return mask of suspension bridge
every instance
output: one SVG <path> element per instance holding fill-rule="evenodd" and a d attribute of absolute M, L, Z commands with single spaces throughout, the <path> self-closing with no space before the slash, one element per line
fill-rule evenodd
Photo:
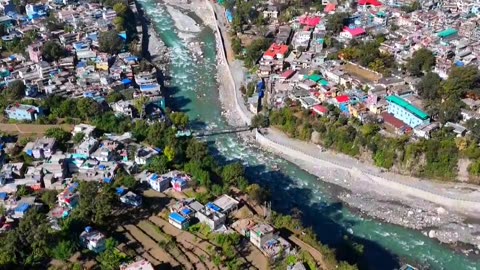
<path fill-rule="evenodd" d="M 204 137 L 220 135 L 225 134 L 239 133 L 242 132 L 251 131 L 255 128 L 254 127 L 248 126 L 243 126 L 239 127 L 231 127 L 220 129 L 214 129 L 194 130 L 178 131 L 176 135 L 178 137 Z"/>

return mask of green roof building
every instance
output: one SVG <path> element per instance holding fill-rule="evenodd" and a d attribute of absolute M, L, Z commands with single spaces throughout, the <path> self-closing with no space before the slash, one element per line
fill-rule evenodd
<path fill-rule="evenodd" d="M 458 34 L 458 30 L 451 28 L 449 29 L 447 29 L 438 33 L 437 36 L 441 38 L 447 38 L 452 37 Z"/>
<path fill-rule="evenodd" d="M 429 115 L 424 112 L 400 97 L 393 95 L 386 98 L 389 105 L 387 111 L 391 114 L 411 127 L 414 128 L 420 125 L 426 124 L 430 124 L 430 119 Z"/>

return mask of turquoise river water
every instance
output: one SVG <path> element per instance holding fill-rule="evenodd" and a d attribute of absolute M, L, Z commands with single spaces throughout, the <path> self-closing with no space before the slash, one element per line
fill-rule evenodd
<path fill-rule="evenodd" d="M 334 194 L 339 189 L 321 181 L 290 163 L 269 153 L 261 151 L 253 145 L 249 145 L 235 135 L 229 134 L 209 138 L 208 142 L 218 158 L 226 161 L 238 160 L 245 164 L 249 180 L 270 188 L 272 196 L 272 209 L 287 213 L 293 208 L 301 209 L 305 225 L 312 226 L 322 242 L 334 247 L 340 242 L 343 236 L 347 235 L 365 245 L 365 252 L 369 269 L 378 269 L 385 270 L 399 268 L 399 261 L 421 266 L 426 269 L 480 269 L 480 263 L 437 242 L 416 231 L 376 221 L 359 215 L 342 206 L 335 198 Z M 184 111 L 195 121 L 194 125 L 206 128 L 217 128 L 228 127 L 222 114 L 216 78 L 216 56 L 214 35 L 210 29 L 204 29 L 196 38 L 203 43 L 204 59 L 198 62 L 191 61 L 191 54 L 184 41 L 178 37 L 173 21 L 164 7 L 156 4 L 155 0 L 141 0 L 139 1 L 159 36 L 173 52 L 169 69 L 171 78 L 168 91 L 167 106 Z"/>

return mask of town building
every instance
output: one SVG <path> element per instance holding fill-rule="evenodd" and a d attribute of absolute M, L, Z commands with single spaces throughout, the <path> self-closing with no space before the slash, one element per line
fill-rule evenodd
<path fill-rule="evenodd" d="M 397 96 L 392 95 L 387 97 L 388 106 L 387 111 L 392 115 L 405 123 L 411 127 L 414 128 L 420 125 L 430 124 L 430 117 L 426 113 L 409 103 L 405 100 Z"/>
<path fill-rule="evenodd" d="M 88 226 L 85 229 L 80 235 L 80 241 L 82 245 L 83 246 L 88 249 L 96 253 L 100 253 L 104 251 L 106 247 L 105 245 L 106 243 L 106 238 L 104 234 Z"/>
<path fill-rule="evenodd" d="M 36 121 L 39 117 L 43 116 L 43 110 L 39 107 L 34 106 L 30 105 L 18 104 L 19 103 L 16 104 L 7 106 L 6 110 L 5 108 L 5 113 L 8 118 L 9 119 L 21 121 Z"/>
<path fill-rule="evenodd" d="M 209 202 L 205 206 L 195 213 L 195 217 L 202 223 L 206 224 L 211 230 L 215 230 L 219 228 L 225 224 L 226 220 L 226 215 L 223 213 L 221 208 L 213 203 Z"/>
<path fill-rule="evenodd" d="M 172 212 L 169 216 L 169 223 L 173 225 L 175 227 L 181 230 L 184 230 L 188 228 L 190 224 L 190 215 L 192 211 L 188 208 L 184 208 L 181 212 Z"/>
<path fill-rule="evenodd" d="M 158 174 L 153 173 L 149 175 L 147 175 L 146 180 L 149 184 L 152 189 L 159 192 L 163 192 L 170 188 L 170 178 L 165 176 L 158 175 Z"/>
<path fill-rule="evenodd" d="M 120 270 L 155 270 L 155 269 L 152 264 L 148 261 L 144 259 L 128 264 L 123 264 L 120 266 Z"/>

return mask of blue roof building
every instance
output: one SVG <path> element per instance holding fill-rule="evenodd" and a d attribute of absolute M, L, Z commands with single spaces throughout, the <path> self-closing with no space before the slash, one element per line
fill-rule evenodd
<path fill-rule="evenodd" d="M 26 203 L 22 203 L 14 209 L 14 212 L 15 216 L 19 217 L 23 217 L 29 210 L 31 207 L 31 205 Z"/>
<path fill-rule="evenodd" d="M 169 223 L 173 225 L 175 227 L 181 230 L 187 229 L 189 226 L 190 219 L 188 215 L 184 215 L 180 213 L 174 212 L 172 212 L 169 216 Z"/>

